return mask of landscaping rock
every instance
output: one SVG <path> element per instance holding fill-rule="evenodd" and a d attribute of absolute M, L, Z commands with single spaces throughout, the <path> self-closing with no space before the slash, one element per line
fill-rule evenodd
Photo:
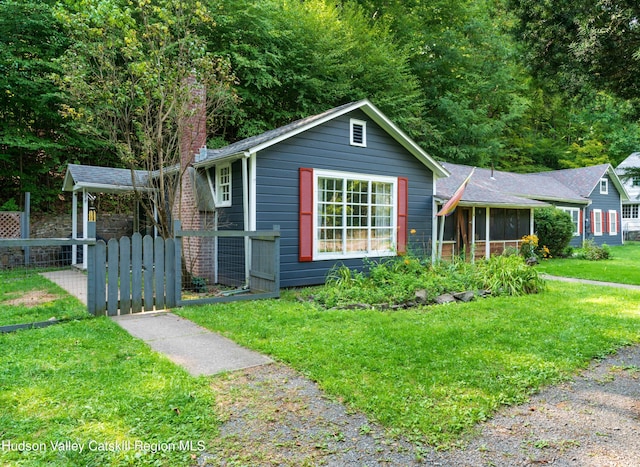
<path fill-rule="evenodd" d="M 468 302 L 472 301 L 475 297 L 475 292 L 471 291 L 468 291 L 464 292 L 454 293 L 453 296 L 456 300 L 463 302 Z"/>
<path fill-rule="evenodd" d="M 434 302 L 437 304 L 443 304 L 455 302 L 456 300 L 453 295 L 449 294 L 450 293 L 445 293 L 435 298 Z"/>
<path fill-rule="evenodd" d="M 420 289 L 422 290 L 417 290 L 415 293 L 415 299 L 417 303 L 421 303 L 422 304 L 427 303 L 427 291 L 424 289 Z"/>

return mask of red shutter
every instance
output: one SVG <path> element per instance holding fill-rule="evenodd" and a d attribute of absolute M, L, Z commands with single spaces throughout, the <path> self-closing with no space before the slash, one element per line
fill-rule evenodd
<path fill-rule="evenodd" d="M 610 215 L 608 211 L 604 211 L 602 215 L 603 219 L 603 229 L 602 227 L 603 234 L 608 233 L 609 231 L 609 217 Z"/>
<path fill-rule="evenodd" d="M 583 233 L 584 217 L 584 213 L 583 209 L 580 209 L 579 212 L 578 235 Z"/>
<path fill-rule="evenodd" d="M 313 260 L 313 169 L 307 168 L 299 168 L 299 262 L 309 262 Z"/>
<path fill-rule="evenodd" d="M 408 179 L 404 177 L 398 177 L 398 201 L 397 230 L 397 253 L 400 255 L 407 253 L 408 218 Z"/>
<path fill-rule="evenodd" d="M 595 232 L 595 214 L 593 210 L 592 209 L 590 213 L 591 223 L 591 233 L 594 234 Z"/>

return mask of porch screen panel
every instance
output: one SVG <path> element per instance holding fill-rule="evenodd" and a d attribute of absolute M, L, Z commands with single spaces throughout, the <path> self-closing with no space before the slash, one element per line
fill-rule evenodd
<path fill-rule="evenodd" d="M 486 208 L 476 208 L 475 213 L 475 218 L 476 218 L 475 222 L 476 232 L 475 231 L 476 240 L 486 240 Z"/>

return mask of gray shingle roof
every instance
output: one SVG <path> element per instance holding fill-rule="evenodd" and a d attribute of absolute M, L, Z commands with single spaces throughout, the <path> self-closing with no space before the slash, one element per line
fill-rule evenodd
<path fill-rule="evenodd" d="M 481 168 L 476 168 L 461 200 L 462 204 L 491 206 L 528 207 L 540 207 L 546 205 L 545 201 L 567 202 L 572 203 L 587 204 L 590 191 L 586 196 L 582 195 L 583 188 L 587 186 L 593 181 L 592 189 L 606 171 L 606 166 L 596 166 L 596 168 L 572 169 L 565 171 L 548 172 L 529 174 L 520 174 Z M 449 178 L 438 181 L 436 196 L 441 199 L 449 199 L 463 182 L 472 170 L 469 166 L 447 163 L 441 164 L 452 174 Z"/>
<path fill-rule="evenodd" d="M 400 129 L 377 109 L 369 100 L 363 100 L 342 105 L 318 114 L 301 119 L 289 124 L 237 142 L 222 148 L 203 150 L 196 158 L 194 167 L 205 167 L 213 165 L 217 162 L 225 159 L 241 157 L 246 153 L 255 153 L 265 148 L 346 113 L 357 109 L 361 110 L 426 166 L 432 170 L 437 178 L 446 177 L 448 174 L 438 162 L 433 159 L 420 147 Z"/>
<path fill-rule="evenodd" d="M 94 192 L 122 192 L 133 191 L 132 172 L 128 169 L 94 166 L 72 164 L 68 164 L 62 191 L 74 191 L 74 188 L 84 188 Z M 136 188 L 143 188 L 147 186 L 149 175 L 148 171 L 137 170 L 133 172 L 136 179 Z"/>

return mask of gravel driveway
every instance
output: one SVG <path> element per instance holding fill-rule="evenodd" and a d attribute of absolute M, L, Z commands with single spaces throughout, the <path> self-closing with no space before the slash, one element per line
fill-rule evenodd
<path fill-rule="evenodd" d="M 546 389 L 533 397 L 528 404 L 508 408 L 478 427 L 478 432 L 464 443 L 463 448 L 440 452 L 411 444 L 368 420 L 364 415 L 350 411 L 337 401 L 327 398 L 315 384 L 282 364 L 272 364 L 226 375 L 215 379 L 212 386 L 218 397 L 218 412 L 224 420 L 217 449 L 199 459 L 200 465 L 365 466 L 508 466 L 541 465 L 566 466 L 640 466 L 640 347 L 629 347 L 606 359 L 595 363 L 587 370 L 570 382 Z"/>

